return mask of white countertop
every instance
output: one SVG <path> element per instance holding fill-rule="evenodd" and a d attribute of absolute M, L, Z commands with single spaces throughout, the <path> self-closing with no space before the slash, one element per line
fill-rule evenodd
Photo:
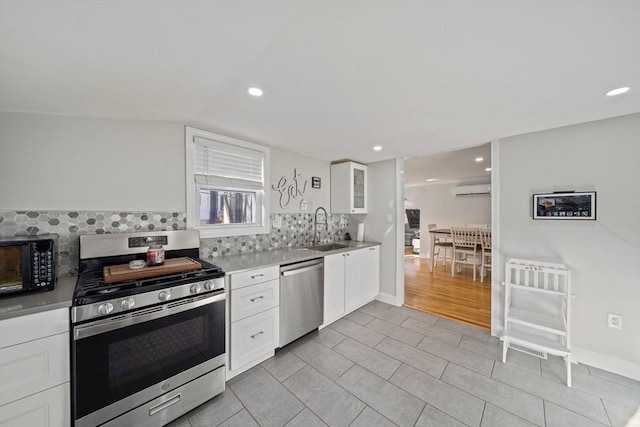
<path fill-rule="evenodd" d="M 329 255 L 367 247 L 381 245 L 377 242 L 340 241 L 335 243 L 350 245 L 346 248 L 335 249 L 330 251 L 319 251 L 300 248 L 291 248 L 277 249 L 243 254 L 218 257 L 211 257 L 206 260 L 222 268 L 226 274 L 230 274 L 265 267 L 288 264 L 323 257 Z"/>
<path fill-rule="evenodd" d="M 327 255 L 344 252 L 356 249 L 379 245 L 381 243 L 373 242 L 341 241 L 336 243 L 348 245 L 350 247 L 324 251 L 319 251 L 300 248 L 290 248 L 253 252 L 245 254 L 208 258 L 210 262 L 219 266 L 228 274 L 236 273 L 257 268 L 281 265 L 323 257 Z M 0 297 L 0 320 L 61 308 L 71 307 L 77 276 L 65 276 L 58 279 L 53 290 L 49 291 L 36 291 Z"/>
<path fill-rule="evenodd" d="M 47 291 L 36 291 L 4 296 L 0 298 L 0 320 L 37 313 L 60 308 L 67 308 L 71 306 L 77 278 L 76 276 L 66 276 L 58 278 L 53 290 Z"/>

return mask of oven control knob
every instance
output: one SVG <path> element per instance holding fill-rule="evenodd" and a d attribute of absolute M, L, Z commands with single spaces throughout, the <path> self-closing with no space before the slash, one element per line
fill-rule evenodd
<path fill-rule="evenodd" d="M 158 295 L 158 299 L 161 301 L 167 301 L 171 298 L 171 294 L 170 291 L 166 290 L 168 291 L 161 291 Z"/>
<path fill-rule="evenodd" d="M 213 290 L 214 286 L 214 281 L 212 280 L 207 280 L 204 284 L 204 286 L 205 290 L 209 291 Z"/>
<path fill-rule="evenodd" d="M 113 311 L 114 308 L 112 304 L 110 303 L 103 303 L 98 306 L 97 310 L 99 315 L 106 315 Z"/>
<path fill-rule="evenodd" d="M 202 289 L 200 284 L 195 284 L 190 287 L 190 292 L 194 294 L 200 293 Z"/>
<path fill-rule="evenodd" d="M 135 300 L 132 298 L 125 298 L 127 299 L 123 299 L 120 304 L 122 309 L 124 310 L 128 310 L 134 307 L 135 303 Z"/>

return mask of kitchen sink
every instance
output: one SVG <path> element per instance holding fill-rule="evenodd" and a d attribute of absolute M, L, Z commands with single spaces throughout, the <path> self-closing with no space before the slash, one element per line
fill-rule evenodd
<path fill-rule="evenodd" d="M 328 251 L 339 249 L 342 249 L 350 247 L 350 245 L 337 243 L 326 243 L 328 244 L 323 244 L 311 246 L 306 247 L 306 249 L 314 250 L 323 252 Z"/>

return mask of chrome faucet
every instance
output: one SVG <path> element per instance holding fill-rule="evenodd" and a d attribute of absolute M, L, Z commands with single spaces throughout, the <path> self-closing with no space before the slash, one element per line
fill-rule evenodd
<path fill-rule="evenodd" d="M 318 212 L 321 210 L 324 212 L 324 222 L 325 230 L 329 231 L 328 230 L 328 216 L 326 210 L 322 207 L 318 207 L 315 212 L 314 219 L 314 227 L 312 244 L 314 244 L 319 243 L 317 237 Z"/>

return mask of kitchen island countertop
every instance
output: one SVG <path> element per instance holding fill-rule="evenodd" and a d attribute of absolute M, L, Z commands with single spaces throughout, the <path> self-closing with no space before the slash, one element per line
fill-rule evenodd
<path fill-rule="evenodd" d="M 336 249 L 328 251 L 320 251 L 302 248 L 301 247 L 276 249 L 242 254 L 207 258 L 210 262 L 217 265 L 223 269 L 226 274 L 231 274 L 263 267 L 276 266 L 318 258 L 334 254 L 372 246 L 377 246 L 381 244 L 377 242 L 337 241 L 334 243 L 349 245 L 349 247 Z"/>

